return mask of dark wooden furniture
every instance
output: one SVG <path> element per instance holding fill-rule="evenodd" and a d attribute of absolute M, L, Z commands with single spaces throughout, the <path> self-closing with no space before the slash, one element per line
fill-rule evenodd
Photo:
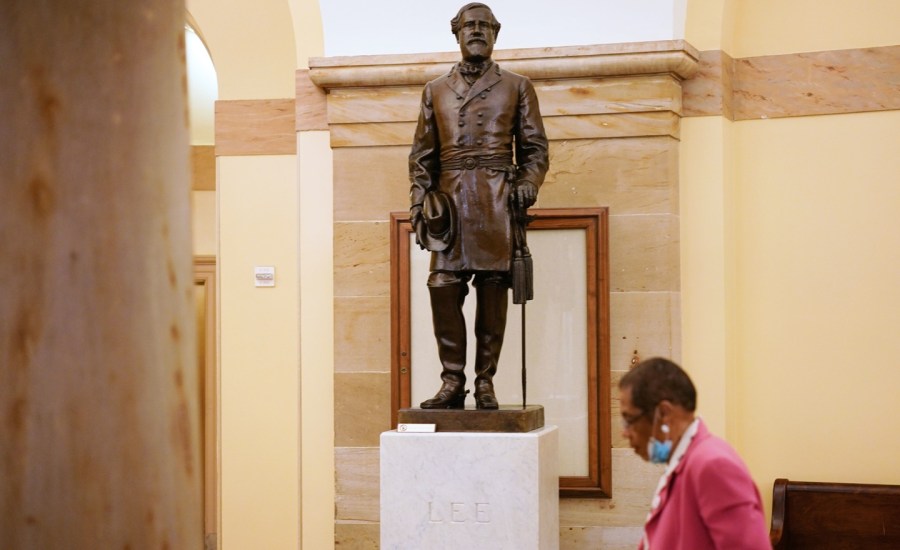
<path fill-rule="evenodd" d="M 777 478 L 774 484 L 772 519 L 770 538 L 775 549 L 810 549 L 823 550 L 856 549 L 876 550 L 881 549 L 900 549 L 900 486 L 843 483 L 800 482 Z"/>

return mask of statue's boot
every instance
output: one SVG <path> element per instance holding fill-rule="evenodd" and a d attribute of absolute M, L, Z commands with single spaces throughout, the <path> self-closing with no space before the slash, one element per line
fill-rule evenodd
<path fill-rule="evenodd" d="M 495 409 L 499 407 L 492 380 L 495 375 L 505 332 L 508 302 L 508 286 L 490 281 L 481 284 L 476 287 L 477 302 L 475 326 L 476 354 L 475 371 L 476 375 L 475 386 L 475 400 L 477 409 Z"/>
<path fill-rule="evenodd" d="M 439 357 L 443 368 L 441 376 L 442 382 L 441 387 L 433 398 L 423 401 L 420 405 L 422 409 L 464 408 L 464 400 L 468 392 L 465 388 L 466 377 L 464 371 L 466 356 L 466 337 L 465 322 L 462 307 L 469 286 L 465 283 L 446 286 L 429 287 L 435 336 L 437 341 Z"/>

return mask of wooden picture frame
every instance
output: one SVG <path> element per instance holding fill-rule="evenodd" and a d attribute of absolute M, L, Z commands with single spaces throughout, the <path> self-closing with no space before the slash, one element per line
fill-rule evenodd
<path fill-rule="evenodd" d="M 535 265 L 535 300 L 528 304 L 527 330 L 537 330 L 526 335 L 528 370 L 528 404 L 544 404 L 547 424 L 558 425 L 560 430 L 560 497 L 611 497 L 611 453 L 608 242 L 608 210 L 604 208 L 575 208 L 571 209 L 532 209 L 528 235 Z M 410 407 L 426 394 L 412 381 L 416 360 L 429 366 L 419 368 L 434 392 L 439 386 L 440 365 L 436 361 L 421 359 L 429 353 L 436 355 L 436 346 L 431 329 L 430 310 L 425 287 L 428 254 L 416 246 L 407 212 L 390 214 L 391 254 L 391 402 L 392 426 L 396 427 L 398 409 Z M 520 307 L 510 304 L 507 323 L 507 332 L 497 374 L 513 375 L 512 362 L 522 341 L 514 326 L 521 331 L 522 323 L 515 320 Z M 497 383 L 500 403 L 516 402 L 500 394 L 502 388 L 510 395 L 517 391 L 521 403 L 521 388 L 515 389 L 513 382 Z M 470 328 L 475 318 L 466 313 L 467 324 Z M 475 302 L 473 297 L 466 300 L 467 307 Z M 537 376 L 537 385 L 531 382 L 532 376 Z"/>

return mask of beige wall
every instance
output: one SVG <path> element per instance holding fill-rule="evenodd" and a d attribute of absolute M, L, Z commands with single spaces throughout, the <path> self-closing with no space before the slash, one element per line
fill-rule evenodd
<path fill-rule="evenodd" d="M 699 385 L 701 412 L 720 433 L 725 433 L 746 460 L 769 505 L 775 477 L 811 480 L 899 483 L 900 475 L 892 458 L 900 447 L 890 436 L 876 448 L 873 441 L 882 429 L 887 433 L 900 415 L 900 403 L 894 398 L 900 377 L 891 360 L 900 352 L 900 292 L 896 283 L 900 278 L 900 193 L 895 181 L 899 166 L 895 152 L 900 123 L 898 111 L 731 122 L 720 115 L 682 120 L 681 174 L 684 361 Z M 735 57 L 900 44 L 899 4 L 888 0 L 851 4 L 834 2 L 728 2 L 699 0 L 690 3 L 686 39 L 704 49 L 725 49 Z"/>
<path fill-rule="evenodd" d="M 220 548 L 328 548 L 333 542 L 333 461 L 332 428 L 330 288 L 321 279 L 330 275 L 331 242 L 312 206 L 331 195 L 330 154 L 327 141 L 303 131 L 298 138 L 306 161 L 297 163 L 292 122 L 286 142 L 282 119 L 265 119 L 284 105 L 292 110 L 295 93 L 295 68 L 306 65 L 306 57 L 322 52 L 322 33 L 316 0 L 267 0 L 224 5 L 210 0 L 189 0 L 188 8 L 206 39 L 218 75 L 220 100 L 230 100 L 227 121 L 217 120 L 217 132 L 227 132 L 229 147 L 217 152 L 217 189 L 214 206 L 206 193 L 194 193 L 195 251 L 206 254 L 212 245 L 218 255 L 220 331 Z M 254 289 L 252 274 L 254 265 L 276 266 L 276 288 Z M 262 124 L 274 124 L 281 134 L 271 143 Z M 307 255 L 300 262 L 301 238 Z M 329 216 L 324 225 L 330 229 L 330 207 L 324 207 Z M 319 246 L 308 246 L 318 236 Z"/>
<path fill-rule="evenodd" d="M 734 49 L 728 52 L 734 57 L 742 57 L 895 45 L 900 42 L 897 21 L 900 21 L 900 2 L 893 0 L 861 0 L 853 3 L 834 0 L 757 0 L 751 1 L 725 0 L 726 10 L 733 10 L 733 21 L 726 23 L 726 29 L 730 27 L 733 31 Z"/>
<path fill-rule="evenodd" d="M 900 372 L 894 359 L 900 355 L 900 288 L 900 189 L 895 178 L 900 171 L 900 159 L 896 154 L 900 123 L 900 111 L 737 123 L 738 175 L 737 304 L 739 314 L 740 386 L 737 443 L 761 484 L 769 486 L 775 477 L 815 480 L 900 483 L 900 475 L 895 458 L 900 452 L 900 442 L 880 434 L 891 432 L 900 417 Z"/>
<path fill-rule="evenodd" d="M 223 548 L 293 548 L 299 539 L 299 411 L 298 402 L 299 370 L 297 270 L 296 254 L 298 234 L 296 161 L 292 156 L 220 157 L 218 186 L 220 217 L 219 269 L 221 348 L 220 374 L 221 522 L 220 538 Z M 273 288 L 254 288 L 253 266 L 275 266 L 277 285 Z"/>

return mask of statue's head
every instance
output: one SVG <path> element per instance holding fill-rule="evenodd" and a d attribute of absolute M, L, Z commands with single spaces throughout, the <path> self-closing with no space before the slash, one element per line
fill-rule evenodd
<path fill-rule="evenodd" d="M 463 59 L 474 62 L 482 61 L 491 57 L 492 51 L 501 26 L 494 16 L 492 11 L 487 5 L 480 3 L 469 3 L 462 7 L 457 14 L 451 21 L 451 32 L 455 35 L 460 46 Z"/>

